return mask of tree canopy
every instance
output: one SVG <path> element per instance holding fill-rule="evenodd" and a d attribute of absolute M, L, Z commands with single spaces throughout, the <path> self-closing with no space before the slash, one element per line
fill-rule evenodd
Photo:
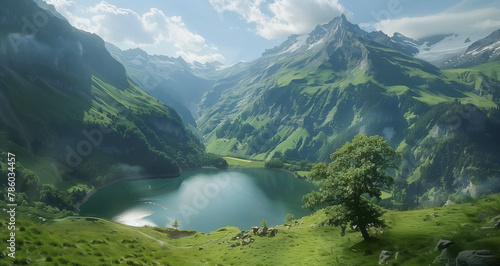
<path fill-rule="evenodd" d="M 318 163 L 313 168 L 309 180 L 315 181 L 320 189 L 303 196 L 304 206 L 312 209 L 319 207 L 326 206 L 327 219 L 323 224 L 328 225 L 341 226 L 343 235 L 348 224 L 359 229 L 366 240 L 369 236 L 366 229 L 372 226 L 379 227 L 384 226 L 384 222 L 378 219 L 382 214 L 382 210 L 366 199 L 365 195 L 380 200 L 382 187 L 393 185 L 393 178 L 388 174 L 388 170 L 397 167 L 396 159 L 400 157 L 381 136 L 373 136 L 369 137 L 360 134 L 355 136 L 352 142 L 348 142 L 331 155 L 332 162 L 328 164 Z"/>

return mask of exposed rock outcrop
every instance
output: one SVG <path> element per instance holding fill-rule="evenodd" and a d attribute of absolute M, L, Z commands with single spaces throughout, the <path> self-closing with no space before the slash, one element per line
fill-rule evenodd
<path fill-rule="evenodd" d="M 459 253 L 457 257 L 456 262 L 457 265 L 478 266 L 497 265 L 498 261 L 495 260 L 494 253 L 490 250 L 464 250 Z"/>
<path fill-rule="evenodd" d="M 256 226 L 253 226 L 252 228 L 254 235 L 261 236 L 267 236 L 272 237 L 276 236 L 278 231 L 276 228 L 272 227 L 268 228 L 269 227 L 264 227 L 260 228 Z"/>

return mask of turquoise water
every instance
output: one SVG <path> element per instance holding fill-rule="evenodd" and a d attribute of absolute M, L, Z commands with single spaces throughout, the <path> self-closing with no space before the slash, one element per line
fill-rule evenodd
<path fill-rule="evenodd" d="M 157 179 L 121 182 L 100 190 L 89 199 L 80 209 L 80 214 L 84 216 L 95 216 L 112 220 L 119 223 L 135 226 L 142 226 L 146 225 L 164 227 L 170 227 L 176 218 L 179 224 L 179 229 L 191 229 L 207 233 L 225 226 L 235 226 L 243 230 L 248 230 L 254 225 L 259 225 L 264 218 L 269 226 L 284 223 L 285 214 L 292 213 L 297 218 L 310 214 L 310 210 L 302 208 L 302 196 L 315 188 L 311 183 L 294 178 L 291 174 L 274 169 L 254 168 L 232 168 L 224 170 L 206 169 L 183 172 L 179 178 Z"/>

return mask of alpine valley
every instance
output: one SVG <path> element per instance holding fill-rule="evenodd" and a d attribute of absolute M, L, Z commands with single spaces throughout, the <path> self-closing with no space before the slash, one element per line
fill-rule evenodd
<path fill-rule="evenodd" d="M 200 104 L 198 124 L 207 141 L 207 152 L 264 160 L 275 158 L 292 158 L 297 160 L 328 161 L 331 153 L 358 134 L 381 135 L 402 154 L 401 168 L 395 173 L 396 181 L 394 199 L 408 207 L 427 201 L 442 205 L 449 194 L 463 191 L 473 197 L 478 193 L 485 193 L 480 184 L 488 184 L 485 189 L 498 190 L 500 152 L 499 87 L 498 74 L 500 63 L 497 59 L 499 39 L 497 33 L 472 44 L 463 55 L 456 55 L 456 62 L 470 61 L 467 56 L 475 54 L 476 67 L 442 70 L 429 63 L 412 57 L 412 46 L 393 40 L 382 32 L 365 32 L 341 16 L 305 35 L 294 35 L 279 46 L 264 52 L 262 56 L 236 73 L 220 80 L 205 94 Z M 487 52 L 480 55 L 475 50 Z"/>
<path fill-rule="evenodd" d="M 264 51 L 259 59 L 227 66 L 218 62 L 200 63 L 162 55 L 151 55 L 140 49 L 123 50 L 93 34 L 75 28 L 51 6 L 42 1 L 24 0 L 0 0 L 0 172 L 2 179 L 0 190 L 0 206 L 8 209 L 9 184 L 6 177 L 15 172 L 18 219 L 18 258 L 11 263 L 53 263 L 83 265 L 121 263 L 136 265 L 195 264 L 263 265 L 267 264 L 366 265 L 377 261 L 381 248 L 395 252 L 394 265 L 427 265 L 435 241 L 442 237 L 451 238 L 456 244 L 450 251 L 455 258 L 461 249 L 498 249 L 499 237 L 497 231 L 474 231 L 471 227 L 484 227 L 499 215 L 500 175 L 500 29 L 486 37 L 446 35 L 416 41 L 397 32 L 391 37 L 382 32 L 367 32 L 340 16 L 306 34 L 289 36 L 282 44 Z M 354 228 L 347 230 L 347 238 L 336 237 L 341 229 L 317 226 L 327 211 L 321 209 L 311 215 L 276 226 L 278 234 L 275 238 L 249 238 L 248 228 L 224 227 L 208 234 L 167 228 L 131 227 L 96 218 L 78 217 L 79 205 L 102 188 L 123 180 L 178 177 L 183 171 L 206 167 L 222 169 L 241 165 L 282 168 L 298 176 L 309 175 L 313 164 L 331 161 L 330 155 L 359 134 L 382 136 L 400 157 L 396 169 L 389 172 L 395 181 L 393 187 L 384 187 L 382 200 L 377 202 L 386 212 L 383 217 L 392 228 L 370 232 L 375 238 L 364 242 Z M 9 235 L 5 230 L 9 216 L 1 212 L 2 239 Z M 17 164 L 9 164 L 6 159 L 13 155 Z M 454 210 L 441 206 L 456 202 Z M 456 45 L 445 49 L 450 40 Z M 0 257 L 8 256 L 2 249 Z"/>

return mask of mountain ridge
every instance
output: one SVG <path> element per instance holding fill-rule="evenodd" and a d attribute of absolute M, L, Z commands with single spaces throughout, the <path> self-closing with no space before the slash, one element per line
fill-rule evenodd
<path fill-rule="evenodd" d="M 450 143 L 460 142 L 461 138 L 466 140 L 460 147 L 479 145 L 481 137 L 470 131 L 450 131 L 442 134 L 443 122 L 449 123 L 453 116 L 448 109 L 465 114 L 470 110 L 486 118 L 482 121 L 487 124 L 497 125 L 493 118 L 499 104 L 497 79 L 483 79 L 480 72 L 474 78 L 478 84 L 460 77 L 466 73 L 453 71 L 446 72 L 425 61 L 384 45 L 388 38 L 376 32 L 371 34 L 364 32 L 340 16 L 324 26 L 318 26 L 309 34 L 290 36 L 285 42 L 263 53 L 262 57 L 247 64 L 243 69 L 217 82 L 205 95 L 200 105 L 198 124 L 207 141 L 207 151 L 218 154 L 263 160 L 286 157 L 298 160 L 327 161 L 330 154 L 359 133 L 385 136 L 392 146 L 399 149 L 411 163 L 411 167 L 398 173 L 396 177 L 406 184 L 398 190 L 415 190 L 410 184 L 415 180 L 425 188 L 418 192 L 420 197 L 432 187 L 439 187 L 442 192 L 455 193 L 461 185 L 468 186 L 467 178 L 460 179 L 464 158 L 438 164 L 436 160 L 428 166 L 426 161 L 434 158 L 433 153 L 442 156 L 443 150 L 450 149 L 447 138 L 451 139 Z M 481 134 L 498 135 L 497 126 L 483 127 Z M 429 171 L 437 166 L 456 170 L 445 174 Z M 434 142 L 440 150 L 421 149 L 420 144 Z M 480 155 L 467 154 L 477 158 L 465 164 L 475 168 L 478 164 Z M 425 156 L 414 158 L 412 154 L 424 151 Z M 499 158 L 498 152 L 490 151 L 488 156 Z M 481 166 L 488 176 L 496 174 Z M 444 185 L 454 179 L 458 180 L 452 186 Z M 493 63 L 489 69 L 496 74 Z M 466 121 L 465 117 L 459 116 L 460 121 Z M 480 109 L 471 109 L 476 104 Z M 441 180 L 434 183 L 428 180 Z"/>
<path fill-rule="evenodd" d="M 158 177 L 169 177 L 179 175 L 181 168 L 199 167 L 206 162 L 204 148 L 197 138 L 184 127 L 182 120 L 175 110 L 158 101 L 127 78 L 125 67 L 113 58 L 106 49 L 104 41 L 96 35 L 75 29 L 67 21 L 51 15 L 30 0 L 2 2 L 0 12 L 3 18 L 0 33 L 0 41 L 3 49 L 0 55 L 0 92 L 2 104 L 0 108 L 0 153 L 4 155 L 8 152 L 15 153 L 17 157 L 19 193 L 38 191 L 25 195 L 30 204 L 39 201 L 63 209 L 72 210 L 74 201 L 81 199 L 80 191 L 86 191 L 125 176 L 133 175 L 137 178 Z M 46 15 L 46 24 L 41 24 L 27 32 L 23 18 L 34 17 L 29 14 Z M 58 195 L 51 198 L 40 198 L 41 190 Z"/>

